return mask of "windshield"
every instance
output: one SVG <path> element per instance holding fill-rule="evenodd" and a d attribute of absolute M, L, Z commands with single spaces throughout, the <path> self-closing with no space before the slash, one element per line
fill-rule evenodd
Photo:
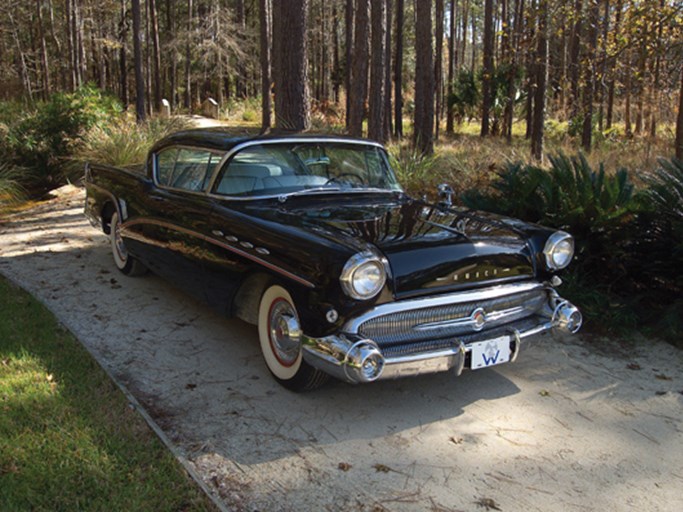
<path fill-rule="evenodd" d="M 402 191 L 382 149 L 376 146 L 339 142 L 312 142 L 294 143 L 279 143 L 251 145 L 239 151 L 230 161 L 219 177 L 215 189 L 218 194 L 234 196 L 263 196 L 284 195 L 292 193 L 377 190 Z"/>

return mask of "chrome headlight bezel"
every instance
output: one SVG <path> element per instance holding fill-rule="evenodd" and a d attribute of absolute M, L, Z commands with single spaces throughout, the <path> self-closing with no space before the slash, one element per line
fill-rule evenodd
<path fill-rule="evenodd" d="M 357 300 L 368 300 L 378 295 L 386 283 L 387 275 L 387 264 L 385 259 L 370 250 L 357 253 L 350 257 L 344 266 L 339 279 L 342 287 L 347 296 Z M 364 276 L 359 272 L 365 270 L 373 272 L 378 276 L 372 286 L 364 290 L 362 283 L 358 282 Z"/>
<path fill-rule="evenodd" d="M 574 239 L 570 234 L 563 231 L 557 231 L 548 238 L 543 251 L 547 268 L 554 271 L 560 270 L 565 268 L 569 265 L 573 258 L 575 249 Z M 565 254 L 564 259 L 558 262 L 557 259 L 563 253 Z"/>

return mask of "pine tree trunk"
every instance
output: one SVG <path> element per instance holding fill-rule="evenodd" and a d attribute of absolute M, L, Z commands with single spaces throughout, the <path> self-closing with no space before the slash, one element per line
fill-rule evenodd
<path fill-rule="evenodd" d="M 346 0 L 345 11 L 345 89 L 346 97 L 345 114 L 346 112 L 345 121 L 346 129 L 349 130 L 350 124 L 351 98 L 352 59 L 353 55 L 353 34 L 354 12 L 354 0 Z"/>
<path fill-rule="evenodd" d="M 451 0 L 450 5 L 450 25 L 448 45 L 448 74 L 447 81 L 448 81 L 446 102 L 447 106 L 446 133 L 454 133 L 454 112 L 451 100 L 454 90 L 453 88 L 455 76 L 455 70 L 457 58 L 456 29 L 456 0 Z"/>
<path fill-rule="evenodd" d="M 358 137 L 362 136 L 362 127 L 364 115 L 364 109 L 367 93 L 368 71 L 369 41 L 369 34 L 368 11 L 369 4 L 368 0 L 357 0 L 355 12 L 355 24 L 352 78 L 350 94 L 349 129 L 350 135 Z"/>
<path fill-rule="evenodd" d="M 615 58 L 612 56 L 608 59 L 609 63 L 609 69 L 610 79 L 608 85 L 607 107 L 605 127 L 609 130 L 612 126 L 615 85 L 615 76 L 616 72 L 615 65 Z M 623 0 L 618 0 L 615 9 L 615 25 L 612 32 L 615 34 L 619 34 L 623 3 Z"/>
<path fill-rule="evenodd" d="M 404 14 L 404 0 L 396 0 L 396 30 L 395 34 L 396 40 L 395 60 L 394 69 L 394 93 L 395 97 L 394 104 L 394 129 L 395 136 L 399 139 L 403 137 L 403 103 L 402 86 L 403 64 L 403 36 Z"/>
<path fill-rule="evenodd" d="M 443 43 L 444 21 L 444 0 L 436 0 L 435 18 L 435 64 L 434 68 L 435 82 L 435 94 L 436 98 L 435 111 L 435 138 L 437 141 L 439 137 L 443 100 Z"/>
<path fill-rule="evenodd" d="M 156 0 L 149 0 L 149 7 L 151 27 L 151 36 L 153 47 L 153 73 L 152 78 L 154 98 L 154 107 L 158 112 L 161 108 L 161 61 L 159 43 L 159 36 L 158 17 L 156 4 Z"/>
<path fill-rule="evenodd" d="M 172 112 L 176 109 L 177 82 L 177 68 L 176 51 L 170 52 L 170 63 L 167 70 L 168 76 L 168 98 Z M 168 32 L 171 41 L 175 41 L 177 29 L 176 22 L 175 11 L 177 3 L 170 0 L 165 0 L 166 10 L 166 29 Z"/>
<path fill-rule="evenodd" d="M 119 56 L 120 90 L 120 98 L 124 108 L 128 106 L 129 102 L 127 71 L 127 56 L 126 52 L 127 40 L 126 4 L 126 0 L 121 0 L 121 20 L 119 26 L 119 39 L 120 43 Z M 72 87 L 75 82 L 73 77 L 73 73 L 71 71 L 70 76 Z M 69 52 L 71 52 L 71 39 L 67 37 L 68 42 Z M 68 5 L 69 0 L 67 0 Z"/>
<path fill-rule="evenodd" d="M 332 72 L 333 100 L 336 106 L 338 105 L 340 100 L 341 78 L 340 59 L 339 23 L 337 4 L 336 6 L 336 2 L 333 6 L 332 14 L 333 18 L 333 59 L 332 66 L 333 70 Z"/>
<path fill-rule="evenodd" d="M 534 66 L 535 70 L 535 82 L 534 101 L 531 140 L 531 153 L 533 158 L 540 161 L 543 157 L 544 122 L 545 114 L 546 86 L 548 51 L 547 27 L 548 17 L 548 0 L 538 0 L 537 14 L 538 20 L 538 28 L 536 37 L 537 43 L 537 48 L 535 62 Z"/>
<path fill-rule="evenodd" d="M 569 106 L 571 118 L 576 118 L 579 112 L 579 80 L 581 67 L 580 62 L 583 0 L 575 0 L 573 16 L 575 20 L 571 35 L 569 72 L 570 78 L 570 87 Z"/>
<path fill-rule="evenodd" d="M 262 114 L 261 129 L 262 133 L 270 129 L 271 123 L 271 97 L 270 93 L 271 83 L 271 60 L 270 51 L 271 29 L 271 9 L 270 0 L 260 0 L 259 6 L 260 8 L 260 53 L 262 86 L 261 90 L 262 100 Z"/>
<path fill-rule="evenodd" d="M 243 60 L 239 59 L 237 67 L 237 72 L 235 88 L 236 88 L 236 95 L 238 99 L 244 99 L 247 95 L 247 90 L 245 82 L 246 78 L 246 71 Z M 244 0 L 236 0 L 236 22 L 240 40 L 244 40 L 246 28 L 245 9 Z"/>
<path fill-rule="evenodd" d="M 273 3 L 273 71 L 275 86 L 275 126 L 280 130 L 290 132 L 297 132 L 307 130 L 310 125 L 310 101 L 308 87 L 307 39 L 306 34 L 308 11 L 308 0 L 288 0 L 285 5 L 280 0 Z"/>
<path fill-rule="evenodd" d="M 187 0 L 187 11 L 188 17 L 187 21 L 188 39 L 186 43 L 185 54 L 185 83 L 184 106 L 189 110 L 191 110 L 192 102 L 192 92 L 191 69 L 191 48 L 190 39 L 193 28 L 193 0 Z"/>
<path fill-rule="evenodd" d="M 459 60 L 461 66 L 465 66 L 465 62 L 467 46 L 468 19 L 469 16 L 470 0 L 464 0 L 464 6 L 462 10 L 462 34 L 461 32 L 462 43 L 461 56 Z"/>
<path fill-rule="evenodd" d="M 50 72 L 44 29 L 43 25 L 42 6 L 42 0 L 36 0 L 37 21 L 40 43 L 40 49 L 42 72 L 43 92 L 43 96 L 46 101 L 50 94 L 51 89 Z"/>
<path fill-rule="evenodd" d="M 420 0 L 416 4 L 415 53 L 416 64 L 415 69 L 415 89 L 414 136 L 413 141 L 415 148 L 423 154 L 433 154 L 434 101 L 434 85 L 432 40 L 433 34 L 431 20 L 432 0 Z"/>
<path fill-rule="evenodd" d="M 676 126 L 675 149 L 675 155 L 679 160 L 683 161 L 683 67 L 681 70 L 681 83 L 679 95 L 679 102 L 677 120 Z"/>
<path fill-rule="evenodd" d="M 481 130 L 480 135 L 483 137 L 490 135 L 489 118 L 492 102 L 492 82 L 494 69 L 493 68 L 493 45 L 494 41 L 493 24 L 493 0 L 485 0 L 484 11 L 484 30 L 483 53 L 482 101 L 482 111 Z"/>
<path fill-rule="evenodd" d="M 371 58 L 369 104 L 368 134 L 369 138 L 382 143 L 386 142 L 384 117 L 385 101 L 385 72 L 386 14 L 385 0 L 372 0 L 371 4 L 372 22 L 371 45 L 372 49 Z"/>
<path fill-rule="evenodd" d="M 657 119 L 659 100 L 659 88 L 661 56 L 662 52 L 661 45 L 663 29 L 663 23 L 661 19 L 658 22 L 655 65 L 653 79 L 651 83 L 650 119 L 650 137 L 655 138 L 657 129 Z M 665 4 L 665 0 L 660 0 L 660 10 L 664 11 Z"/>
<path fill-rule="evenodd" d="M 132 0 L 133 34 L 134 60 L 136 91 L 136 118 L 138 122 L 144 121 L 146 117 L 145 104 L 145 86 L 143 72 L 141 30 L 141 19 L 140 0 Z"/>
<path fill-rule="evenodd" d="M 595 82 L 596 68 L 595 64 L 598 30 L 599 7 L 598 0 L 589 0 L 588 23 L 588 31 L 586 43 L 586 51 L 584 57 L 585 64 L 583 82 L 583 95 L 582 146 L 588 153 L 591 150 L 593 125 L 592 121 L 593 113 L 593 103 L 595 91 Z"/>
<path fill-rule="evenodd" d="M 638 94 L 636 103 L 637 107 L 634 134 L 637 135 L 641 134 L 643 129 L 645 84 L 645 79 L 648 50 L 647 44 L 644 40 L 643 43 L 639 51 L 637 81 Z M 644 30 L 646 34 L 649 29 L 646 22 Z"/>
<path fill-rule="evenodd" d="M 392 103 L 391 99 L 392 85 L 391 66 L 392 62 L 391 41 L 392 13 L 392 0 L 385 0 L 387 12 L 385 46 L 385 85 L 384 123 L 384 141 L 390 140 L 393 129 L 392 117 L 391 112 Z"/>
<path fill-rule="evenodd" d="M 607 50 L 609 30 L 609 22 L 610 4 L 609 0 L 604 0 L 604 8 L 602 40 L 601 61 L 601 69 L 598 81 L 597 82 L 598 108 L 598 127 L 601 132 L 604 126 L 604 111 L 607 65 Z"/>
<path fill-rule="evenodd" d="M 69 72 L 69 86 L 71 91 L 75 90 L 77 86 L 76 72 L 74 64 L 75 60 L 72 31 L 72 4 L 73 0 L 65 0 L 64 6 L 65 24 L 65 30 L 67 42 L 67 48 L 69 64 L 68 66 Z M 125 30 L 125 0 L 121 0 L 122 10 L 122 24 L 124 24 L 124 32 Z M 122 60 L 122 62 L 125 62 L 125 51 Z M 127 97 L 124 103 L 124 105 L 127 104 Z M 123 42 L 125 49 L 125 39 Z M 123 99 L 123 92 L 122 94 L 122 101 Z"/>

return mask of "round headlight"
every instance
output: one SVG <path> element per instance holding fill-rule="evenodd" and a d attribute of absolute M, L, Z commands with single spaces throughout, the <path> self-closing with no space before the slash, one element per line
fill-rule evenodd
<path fill-rule="evenodd" d="M 354 255 L 346 263 L 340 277 L 340 281 L 345 292 L 349 296 L 355 299 L 364 300 L 369 299 L 378 294 L 383 287 L 386 281 L 386 273 L 384 264 L 378 256 L 368 250 Z"/>
<path fill-rule="evenodd" d="M 552 270 L 559 270 L 568 266 L 574 254 L 574 240 L 568 233 L 561 231 L 557 231 L 550 236 L 547 241 L 544 249 L 544 253 L 547 267 Z"/>

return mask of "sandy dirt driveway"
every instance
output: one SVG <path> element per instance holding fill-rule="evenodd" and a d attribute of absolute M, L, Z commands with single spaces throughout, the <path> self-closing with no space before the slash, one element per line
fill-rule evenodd
<path fill-rule="evenodd" d="M 661 343 L 638 343 L 631 346 L 577 339 L 550 338 L 522 353 L 517 363 L 466 373 L 457 379 L 447 374 L 354 387 L 336 381 L 319 391 L 297 395 L 283 389 L 272 380 L 260 356 L 255 328 L 239 321 L 225 319 L 156 277 L 128 278 L 118 273 L 111 260 L 107 238 L 89 225 L 82 215 L 83 190 L 65 186 L 50 200 L 30 210 L 0 221 L 0 271 L 43 301 L 122 383 L 133 393 L 221 500 L 232 510 L 443 510 L 564 511 L 584 510 L 683 511 L 683 352 Z"/>

